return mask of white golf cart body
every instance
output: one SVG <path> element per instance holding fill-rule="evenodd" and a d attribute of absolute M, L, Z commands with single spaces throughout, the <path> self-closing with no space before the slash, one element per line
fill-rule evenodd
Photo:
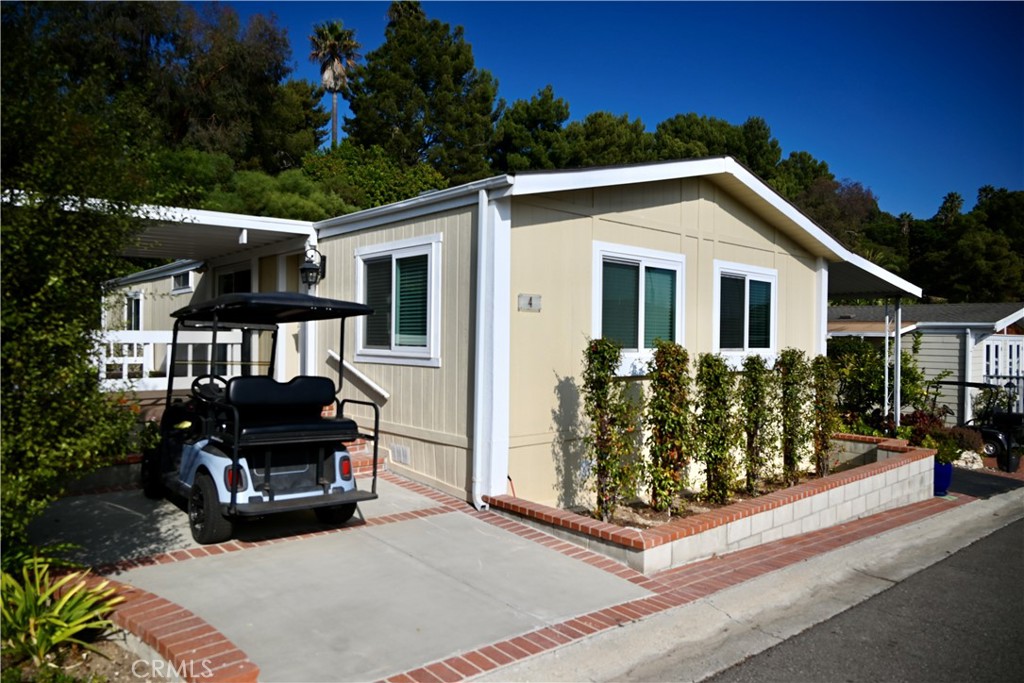
<path fill-rule="evenodd" d="M 372 402 L 337 399 L 342 379 L 339 372 L 338 386 L 328 377 L 303 375 L 281 382 L 273 377 L 279 324 L 338 318 L 343 348 L 345 318 L 372 313 L 366 305 L 289 293 L 250 293 L 226 295 L 176 311 L 171 358 L 178 358 L 178 340 L 181 330 L 209 332 L 208 373 L 195 378 L 188 401 L 174 397 L 174 372 L 170 372 L 159 447 L 144 454 L 143 481 L 147 495 L 160 496 L 165 488 L 186 497 L 192 534 L 198 543 L 212 543 L 230 539 L 235 518 L 299 510 L 314 510 L 321 521 L 338 525 L 350 519 L 358 503 L 376 498 L 379 410 Z M 233 329 L 249 336 L 248 348 L 269 350 L 269 361 L 239 366 L 240 375 L 227 377 L 228 362 L 220 356 L 217 335 L 234 334 Z M 373 443 L 373 477 L 369 491 L 358 489 L 347 444 L 361 440 Z M 345 408 L 353 402 L 373 408 L 374 424 L 373 434 L 363 434 L 355 421 L 345 416 Z"/>

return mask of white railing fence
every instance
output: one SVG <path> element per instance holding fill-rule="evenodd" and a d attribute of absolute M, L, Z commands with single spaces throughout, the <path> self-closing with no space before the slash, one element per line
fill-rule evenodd
<path fill-rule="evenodd" d="M 185 330 L 179 332 L 178 357 L 171 362 L 172 330 L 138 331 L 121 330 L 105 332 L 97 350 L 97 364 L 103 389 L 109 391 L 132 389 L 136 391 L 166 390 L 168 367 L 173 367 L 176 378 L 182 378 L 181 386 L 187 386 L 195 376 L 213 372 L 226 376 L 239 374 L 242 362 L 242 334 L 239 330 L 218 332 L 217 350 L 210 359 L 210 332 Z"/>

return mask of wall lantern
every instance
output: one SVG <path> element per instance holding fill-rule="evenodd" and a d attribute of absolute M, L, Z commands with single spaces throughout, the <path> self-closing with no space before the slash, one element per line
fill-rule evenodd
<path fill-rule="evenodd" d="M 305 253 L 304 262 L 299 266 L 301 282 L 308 286 L 314 286 L 324 279 L 326 272 L 326 257 L 315 248 L 308 248 Z"/>

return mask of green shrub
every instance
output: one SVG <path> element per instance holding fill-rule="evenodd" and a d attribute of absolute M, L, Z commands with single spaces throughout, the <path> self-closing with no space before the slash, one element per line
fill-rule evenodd
<path fill-rule="evenodd" d="M 812 433 L 816 476 L 826 476 L 829 472 L 829 461 L 833 447 L 832 437 L 841 425 L 837 405 L 838 376 L 831 361 L 826 356 L 817 356 L 811 363 L 813 402 Z"/>
<path fill-rule="evenodd" d="M 85 582 L 86 572 L 73 572 L 57 578 L 50 576 L 50 564 L 41 558 L 36 558 L 24 564 L 20 580 L 7 572 L 2 573 L 2 618 L 4 650 L 17 660 L 30 659 L 37 666 L 41 666 L 61 648 L 73 643 L 90 650 L 96 649 L 83 638 L 86 633 L 96 631 L 103 632 L 114 625 L 107 617 L 114 606 L 123 600 L 105 580 L 91 587 Z"/>
<path fill-rule="evenodd" d="M 656 340 L 653 359 L 649 370 L 650 396 L 647 403 L 646 417 L 649 431 L 648 442 L 650 463 L 649 468 L 649 481 L 651 505 L 655 510 L 667 510 L 671 505 L 674 497 L 686 483 L 687 468 L 689 464 L 692 437 L 691 384 L 688 352 L 681 346 L 675 343 Z"/>
<path fill-rule="evenodd" d="M 777 385 L 765 359 L 758 355 L 751 355 L 744 360 L 738 390 L 741 412 L 742 429 L 745 437 L 744 448 L 744 459 L 746 486 L 747 492 L 751 494 L 755 492 L 757 482 L 761 480 L 771 451 L 776 447 L 778 434 L 777 409 L 778 411 Z"/>
<path fill-rule="evenodd" d="M 726 361 L 718 354 L 700 354 L 696 376 L 698 414 L 696 422 L 696 456 L 705 466 L 705 494 L 710 501 L 720 504 L 728 503 L 733 476 L 732 450 L 736 444 L 738 432 L 732 409 L 735 390 L 735 379 Z"/>
<path fill-rule="evenodd" d="M 781 443 L 782 443 L 783 474 L 787 483 L 794 484 L 798 481 L 800 464 L 806 450 L 806 446 L 811 434 L 811 427 L 807 414 L 810 397 L 810 369 L 803 352 L 797 349 L 788 348 L 783 350 L 776 361 L 775 368 L 780 384 Z"/>
<path fill-rule="evenodd" d="M 639 446 L 641 406 L 630 394 L 630 385 L 615 378 L 622 354 L 619 346 L 610 340 L 598 339 L 590 341 L 585 352 L 583 381 L 584 411 L 590 423 L 590 429 L 587 439 L 588 448 L 594 468 L 596 495 L 596 517 L 608 522 L 618 505 L 635 495 L 640 473 Z"/>

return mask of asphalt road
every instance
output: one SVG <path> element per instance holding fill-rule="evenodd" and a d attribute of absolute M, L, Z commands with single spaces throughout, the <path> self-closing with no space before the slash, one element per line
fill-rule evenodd
<path fill-rule="evenodd" d="M 706 683 L 854 681 L 1002 682 L 1023 680 L 1024 674 L 1024 519 L 1010 524 L 864 602 L 709 679 Z M 651 671 L 644 672 L 652 680 L 680 680 L 671 670 Z"/>

